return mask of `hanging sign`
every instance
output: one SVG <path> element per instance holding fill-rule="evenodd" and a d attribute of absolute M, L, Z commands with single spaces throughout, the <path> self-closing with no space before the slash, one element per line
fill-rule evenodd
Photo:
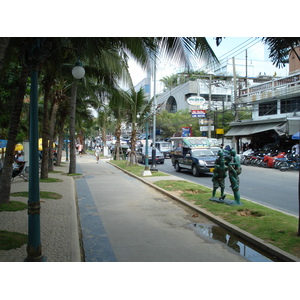
<path fill-rule="evenodd" d="M 205 118 L 206 116 L 206 110 L 191 110 L 191 117 L 201 118 Z"/>
<path fill-rule="evenodd" d="M 187 99 L 187 103 L 190 105 L 195 106 L 203 106 L 205 103 L 206 102 L 205 98 L 198 96 L 192 96 L 194 97 L 190 97 Z"/>

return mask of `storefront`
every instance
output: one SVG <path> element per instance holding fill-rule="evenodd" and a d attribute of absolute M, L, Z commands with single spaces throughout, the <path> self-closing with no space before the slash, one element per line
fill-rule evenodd
<path fill-rule="evenodd" d="M 299 116 L 294 118 L 287 118 L 264 120 L 255 121 L 251 121 L 231 122 L 231 129 L 224 135 L 227 137 L 231 137 L 235 139 L 236 145 L 236 150 L 240 153 L 243 146 L 240 142 L 241 137 L 246 137 L 250 139 L 250 147 L 253 149 L 265 149 L 290 150 L 294 142 L 291 138 L 292 135 L 300 131 L 300 120 Z"/>

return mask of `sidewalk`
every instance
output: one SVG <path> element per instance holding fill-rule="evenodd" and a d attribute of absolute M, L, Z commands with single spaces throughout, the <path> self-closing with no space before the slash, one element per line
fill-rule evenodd
<path fill-rule="evenodd" d="M 63 164 L 60 166 L 54 166 L 54 171 L 60 171 L 63 173 L 49 173 L 49 177 L 58 178 L 64 181 L 55 183 L 40 183 L 40 191 L 51 191 L 62 195 L 62 199 L 57 200 L 40 198 L 41 206 L 40 220 L 41 230 L 42 255 L 46 258 L 46 262 L 80 262 L 81 260 L 79 241 L 75 188 L 75 183 L 73 178 L 62 174 L 68 172 L 69 168 L 69 164 Z M 0 212 L 0 230 L 14 231 L 28 235 L 28 217 L 27 210 L 15 212 Z M 25 243 L 21 248 L 4 251 L 0 249 L 0 262 L 23 262 L 27 255 Z M 16 177 L 11 185 L 11 193 L 23 191 L 28 191 L 28 182 L 25 182 L 21 177 Z M 28 199 L 24 197 L 11 197 L 11 201 L 18 201 L 27 203 Z"/>

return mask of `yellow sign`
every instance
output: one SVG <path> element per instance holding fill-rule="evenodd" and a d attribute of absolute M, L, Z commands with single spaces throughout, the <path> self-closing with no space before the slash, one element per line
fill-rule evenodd
<path fill-rule="evenodd" d="M 216 129 L 216 134 L 224 134 L 224 129 L 220 128 Z"/>

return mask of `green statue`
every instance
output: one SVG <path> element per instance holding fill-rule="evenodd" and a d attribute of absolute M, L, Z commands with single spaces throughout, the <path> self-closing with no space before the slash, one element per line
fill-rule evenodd
<path fill-rule="evenodd" d="M 215 166 L 213 173 L 212 181 L 213 183 L 213 187 L 212 196 L 211 200 L 217 200 L 217 198 L 215 196 L 217 190 L 220 186 L 221 191 L 221 195 L 219 199 L 219 200 L 224 199 L 226 195 L 224 195 L 225 185 L 225 179 L 227 176 L 227 172 L 228 168 L 225 164 L 225 162 L 223 154 L 220 150 L 218 153 L 218 159 L 216 159 Z"/>
<path fill-rule="evenodd" d="M 240 203 L 239 184 L 239 174 L 240 176 L 242 170 L 239 157 L 236 154 L 235 150 L 231 150 L 229 154 L 230 154 L 231 159 L 232 160 L 228 161 L 228 168 L 229 178 L 231 185 L 231 187 L 233 191 L 236 204 L 240 205 L 242 203 Z"/>

